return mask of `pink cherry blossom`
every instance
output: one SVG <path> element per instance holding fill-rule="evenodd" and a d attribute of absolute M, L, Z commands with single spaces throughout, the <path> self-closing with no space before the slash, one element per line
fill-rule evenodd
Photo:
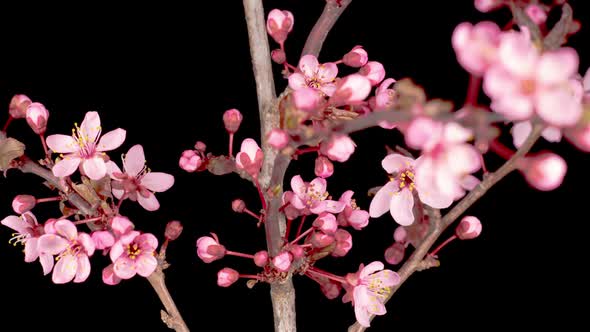
<path fill-rule="evenodd" d="M 273 148 L 277 149 L 281 149 L 287 146 L 290 140 L 290 138 L 288 134 L 283 130 L 276 128 L 274 128 L 269 132 L 267 137 L 267 141 Z"/>
<path fill-rule="evenodd" d="M 236 156 L 236 164 L 237 168 L 245 170 L 248 174 L 254 178 L 257 178 L 261 168 L 264 156 L 262 151 L 258 145 L 253 139 L 248 138 L 242 141 L 240 152 Z"/>
<path fill-rule="evenodd" d="M 334 133 L 327 141 L 323 141 L 320 145 L 320 152 L 327 157 L 332 160 L 340 162 L 344 162 L 348 160 L 354 151 L 356 146 L 354 142 L 349 136 L 342 134 Z"/>
<path fill-rule="evenodd" d="M 295 175 L 291 181 L 291 187 L 294 193 L 291 197 L 290 202 L 293 207 L 299 210 L 305 215 L 314 214 L 321 214 L 322 212 L 339 213 L 343 211 L 345 204 L 341 202 L 328 199 L 329 195 L 326 190 L 327 184 L 325 179 L 319 177 L 310 182 L 311 183 L 304 182 L 300 175 Z"/>
<path fill-rule="evenodd" d="M 101 250 L 110 249 L 113 245 L 115 242 L 115 238 L 111 232 L 109 231 L 94 231 L 96 232 L 92 232 L 91 237 L 95 245 L 95 249 L 97 250 Z"/>
<path fill-rule="evenodd" d="M 34 262 L 38 257 L 43 269 L 44 275 L 46 275 L 52 270 L 54 263 L 53 256 L 44 252 L 40 252 L 38 247 L 39 239 L 45 232 L 44 227 L 38 224 L 36 217 L 31 212 L 27 212 L 19 216 L 12 215 L 3 219 L 0 223 L 16 231 L 8 242 L 14 244 L 12 245 L 24 244 L 25 262 Z"/>
<path fill-rule="evenodd" d="M 590 152 L 590 125 L 586 125 L 578 128 L 574 127 L 564 132 L 567 139 L 579 149 L 586 152 Z"/>
<path fill-rule="evenodd" d="M 488 21 L 478 22 L 475 26 L 466 22 L 460 24 L 455 28 L 452 38 L 452 44 L 457 56 L 458 61 L 466 70 L 475 75 L 482 76 L 489 67 L 494 64 L 497 58 L 498 47 L 500 42 L 501 30 L 495 23 Z"/>
<path fill-rule="evenodd" d="M 184 170 L 188 172 L 193 172 L 197 170 L 202 164 L 202 162 L 203 162 L 201 157 L 196 151 L 192 150 L 185 150 L 182 154 L 180 159 L 179 162 L 179 166 Z"/>
<path fill-rule="evenodd" d="M 290 253 L 286 251 L 283 251 L 273 258 L 272 261 L 273 266 L 278 270 L 282 272 L 286 272 L 288 271 L 290 267 L 292 262 L 292 258 Z"/>
<path fill-rule="evenodd" d="M 311 237 L 310 235 L 309 239 L 305 241 L 311 243 L 313 248 L 324 248 L 334 243 L 335 242 L 335 238 L 333 234 L 327 234 L 323 232 L 319 231 L 315 232 L 312 232 Z"/>
<path fill-rule="evenodd" d="M 320 93 L 318 93 L 316 89 L 308 87 L 304 87 L 293 91 L 292 95 L 294 104 L 297 109 L 302 111 L 309 112 L 315 111 L 319 106 L 323 99 Z"/>
<path fill-rule="evenodd" d="M 239 274 L 236 270 L 229 268 L 226 267 L 219 271 L 217 275 L 217 282 L 218 286 L 223 287 L 228 287 L 234 283 L 239 279 Z"/>
<path fill-rule="evenodd" d="M 415 177 L 414 181 L 422 202 L 436 208 L 446 208 L 456 199 L 463 196 L 465 192 L 465 177 L 481 168 L 481 160 L 478 151 L 471 145 L 466 143 L 472 136 L 471 131 L 453 122 L 443 124 L 424 117 L 414 119 L 406 130 L 406 142 L 410 148 L 422 149 L 422 155 L 415 163 Z"/>
<path fill-rule="evenodd" d="M 31 210 L 36 204 L 36 199 L 34 196 L 30 195 L 16 195 L 12 202 L 12 207 L 16 214 L 22 214 Z"/>
<path fill-rule="evenodd" d="M 532 125 L 530 121 L 522 121 L 514 124 L 511 131 L 513 138 L 513 143 L 515 147 L 519 148 L 530 134 L 532 131 Z M 542 137 L 551 142 L 557 142 L 561 141 L 562 133 L 560 129 L 555 127 L 549 126 L 542 131 Z"/>
<path fill-rule="evenodd" d="M 361 67 L 367 64 L 368 60 L 368 55 L 361 45 L 357 45 L 349 52 L 342 57 L 342 62 L 346 65 L 352 67 Z"/>
<path fill-rule="evenodd" d="M 455 233 L 458 238 L 462 240 L 473 239 L 479 236 L 482 230 L 482 225 L 480 221 L 477 217 L 471 216 L 464 216 L 456 228 Z"/>
<path fill-rule="evenodd" d="M 292 30 L 294 23 L 294 18 L 293 14 L 289 11 L 285 10 L 274 9 L 269 12 L 266 26 L 268 34 L 274 39 L 277 43 L 282 44 L 287 38 L 288 33 Z"/>
<path fill-rule="evenodd" d="M 137 231 L 130 231 L 120 236 L 116 242 L 112 246 L 109 254 L 112 262 L 114 274 L 119 278 L 124 279 L 129 279 L 138 274 L 144 277 L 148 276 L 155 271 L 157 264 L 157 260 L 155 257 L 155 251 L 158 245 L 158 241 L 154 235 L 149 233 L 141 233 Z"/>
<path fill-rule="evenodd" d="M 26 110 L 26 120 L 29 125 L 33 131 L 37 134 L 42 135 L 45 133 L 49 114 L 48 110 L 44 106 L 44 105 L 40 103 L 36 102 L 29 104 Z"/>
<path fill-rule="evenodd" d="M 339 201 L 345 204 L 345 207 L 341 213 L 337 217 L 338 222 L 342 226 L 350 226 L 357 230 L 360 230 L 368 225 L 369 219 L 369 214 L 366 210 L 362 210 L 356 205 L 356 201 L 352 197 L 355 193 L 351 190 L 347 190 L 349 191 L 344 192 L 339 199 Z"/>
<path fill-rule="evenodd" d="M 220 244 L 216 235 L 212 232 L 212 237 L 204 236 L 199 238 L 196 243 L 198 256 L 206 263 L 209 263 L 222 258 L 225 256 L 226 251 L 224 246 Z"/>
<path fill-rule="evenodd" d="M 338 228 L 338 224 L 336 220 L 336 217 L 332 214 L 331 213 L 323 212 L 314 220 L 313 225 L 316 228 L 322 231 L 323 233 L 331 235 L 335 233 Z"/>
<path fill-rule="evenodd" d="M 335 246 L 331 254 L 334 257 L 343 257 L 349 252 L 352 247 L 352 238 L 351 234 L 347 231 L 342 229 L 338 229 L 334 235 L 335 242 Z"/>
<path fill-rule="evenodd" d="M 160 205 L 153 192 L 162 192 L 168 190 L 174 183 L 174 177 L 170 174 L 159 172 L 152 172 L 145 166 L 145 157 L 142 145 L 134 145 L 123 158 L 123 173 L 114 162 L 110 161 L 107 164 L 108 173 L 112 180 L 112 191 L 114 196 L 119 199 L 128 198 L 133 201 L 137 201 L 145 209 L 149 211 L 154 211 L 158 209 Z"/>
<path fill-rule="evenodd" d="M 282 196 L 281 198 L 282 200 L 283 212 L 287 218 L 292 220 L 300 216 L 303 212 L 296 208 L 290 203 L 293 198 L 296 195 L 291 191 L 285 191 Z"/>
<path fill-rule="evenodd" d="M 381 111 L 386 110 L 392 107 L 395 99 L 396 94 L 394 90 L 389 87 L 397 81 L 392 78 L 387 78 L 382 82 L 376 90 L 375 94 L 375 98 L 373 108 L 373 110 L 377 111 Z"/>
<path fill-rule="evenodd" d="M 54 226 L 56 234 L 45 234 L 40 237 L 38 245 L 39 252 L 51 255 L 58 255 L 56 264 L 53 270 L 52 281 L 57 284 L 61 284 L 73 281 L 77 283 L 85 281 L 89 276 L 91 268 L 89 258 L 95 252 L 95 245 L 90 236 L 86 233 L 78 232 L 76 226 L 70 221 L 66 219 L 62 219 L 55 222 Z"/>
<path fill-rule="evenodd" d="M 371 84 L 369 79 L 359 74 L 352 74 L 338 81 L 334 88 L 334 92 L 329 101 L 333 106 L 352 105 L 360 103 L 368 97 L 371 91 Z"/>
<path fill-rule="evenodd" d="M 526 120 L 532 117 L 535 113 L 548 124 L 559 127 L 571 126 L 577 123 L 582 114 L 581 101 L 576 92 L 579 88 L 575 85 L 580 83 L 569 79 L 576 74 L 578 69 L 578 56 L 575 50 L 568 48 L 564 48 L 539 54 L 538 50 L 532 43 L 526 32 L 509 32 L 502 35 L 498 53 L 498 62 L 487 71 L 484 77 L 484 90 L 492 100 L 491 108 L 511 120 Z"/>
<path fill-rule="evenodd" d="M 321 155 L 316 158 L 315 162 L 314 171 L 315 175 L 319 177 L 326 178 L 330 177 L 334 172 L 334 166 L 332 162 L 326 157 Z"/>
<path fill-rule="evenodd" d="M 359 73 L 369 79 L 372 86 L 376 86 L 378 84 L 384 79 L 385 75 L 385 71 L 384 67 L 380 62 L 374 61 L 370 61 L 365 64 L 359 71 Z"/>
<path fill-rule="evenodd" d="M 383 270 L 385 265 L 381 262 L 375 261 L 364 267 L 361 265 L 357 273 L 347 275 L 346 280 L 347 295 L 343 298 L 343 302 L 352 301 L 355 309 L 355 315 L 357 320 L 363 327 L 370 327 L 370 315 L 383 315 L 387 312 L 383 303 L 392 290 L 390 288 L 400 283 L 400 277 L 397 273 L 390 270 Z M 350 293 L 352 293 L 352 299 L 351 298 Z"/>
<path fill-rule="evenodd" d="M 321 92 L 328 96 L 332 96 L 336 88 L 334 81 L 338 73 L 338 68 L 336 64 L 329 62 L 330 63 L 319 64 L 318 59 L 313 55 L 304 55 L 300 60 L 298 67 L 300 72 L 295 72 L 289 76 L 289 87 L 295 90 L 297 90 L 309 87 Z"/>
<path fill-rule="evenodd" d="M 32 102 L 30 98 L 25 95 L 21 94 L 17 94 L 13 96 L 9 105 L 9 113 L 11 117 L 17 119 L 26 117 L 26 111 L 28 107 Z"/>
<path fill-rule="evenodd" d="M 546 191 L 554 190 L 561 185 L 567 170 L 567 165 L 564 159 L 554 153 L 544 152 L 536 156 L 527 158 L 526 165 L 521 170 L 527 181 L 530 185 L 539 190 Z"/>
<path fill-rule="evenodd" d="M 84 173 L 90 178 L 94 180 L 98 180 L 105 176 L 107 172 L 107 168 L 103 156 L 104 152 L 115 149 L 121 145 L 125 139 L 126 131 L 120 128 L 109 132 L 100 138 L 101 130 L 101 125 L 99 116 L 97 112 L 87 112 L 80 128 L 76 125 L 71 136 L 58 134 L 47 136 L 47 144 L 52 151 L 61 154 L 65 154 L 62 159 L 55 164 L 52 170 L 54 175 L 58 177 L 63 177 L 71 175 L 80 166 Z"/>
<path fill-rule="evenodd" d="M 103 269 L 102 274 L 102 279 L 105 284 L 110 285 L 116 285 L 120 283 L 121 279 L 114 272 L 114 264 L 109 265 Z"/>

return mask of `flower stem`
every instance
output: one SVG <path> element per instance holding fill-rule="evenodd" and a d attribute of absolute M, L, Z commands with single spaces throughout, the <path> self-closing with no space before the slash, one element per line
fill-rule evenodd
<path fill-rule="evenodd" d="M 262 219 L 261 218 L 259 215 L 253 212 L 246 208 L 244 208 L 243 212 L 244 212 L 249 215 L 253 217 L 258 220 Z"/>
<path fill-rule="evenodd" d="M 300 221 L 300 222 L 296 235 L 296 237 L 299 237 L 303 228 L 304 223 L 306 218 L 306 215 L 303 215 Z"/>
<path fill-rule="evenodd" d="M 335 275 L 326 271 L 324 271 L 315 267 L 310 267 L 307 271 L 317 275 L 322 276 L 335 281 L 339 282 L 343 284 L 347 283 L 346 279 L 343 277 Z"/>
<path fill-rule="evenodd" d="M 72 223 L 76 225 L 83 224 L 84 224 L 101 220 L 103 218 L 101 217 L 93 217 L 95 218 L 84 219 L 77 221 L 76 221 Z"/>
<path fill-rule="evenodd" d="M 261 202 L 264 211 L 265 210 L 267 209 L 267 204 L 258 179 L 259 178 L 255 178 L 254 180 Z"/>
<path fill-rule="evenodd" d="M 477 103 L 479 93 L 481 85 L 481 78 L 480 76 L 470 75 L 469 82 L 469 84 L 467 94 L 464 106 L 476 105 Z"/>
<path fill-rule="evenodd" d="M 233 158 L 233 147 L 234 135 L 233 133 L 229 133 L 229 154 L 230 158 Z"/>
<path fill-rule="evenodd" d="M 6 132 L 8 127 L 13 120 L 14 119 L 13 117 L 9 115 L 9 116 L 2 130 L 4 132 Z"/>
<path fill-rule="evenodd" d="M 293 221 L 293 219 L 287 219 L 286 227 L 284 237 L 284 242 L 288 242 L 290 230 L 291 230 L 291 226 Z"/>
<path fill-rule="evenodd" d="M 49 157 L 50 155 L 48 151 L 47 145 L 43 134 L 41 134 L 39 135 L 44 151 L 46 157 Z"/>
<path fill-rule="evenodd" d="M 61 201 L 63 198 L 60 196 L 54 196 L 56 197 L 52 197 L 46 198 L 36 199 L 36 203 L 42 203 L 56 201 Z"/>
<path fill-rule="evenodd" d="M 242 278 L 253 279 L 257 280 L 261 280 L 261 279 L 258 275 L 244 274 L 239 274 L 239 277 Z"/>
<path fill-rule="evenodd" d="M 298 149 L 295 151 L 295 155 L 301 155 L 307 153 L 315 152 L 319 151 L 319 147 L 315 146 L 317 147 L 310 147 Z"/>
<path fill-rule="evenodd" d="M 427 255 L 432 256 L 434 256 L 444 247 L 449 243 L 456 239 L 458 237 L 455 235 L 453 235 L 443 242 L 431 252 Z"/>
<path fill-rule="evenodd" d="M 226 255 L 230 255 L 240 257 L 251 259 L 254 259 L 254 256 L 249 254 L 242 253 L 228 250 L 226 250 Z"/>
<path fill-rule="evenodd" d="M 509 159 L 514 155 L 515 151 L 512 150 L 501 143 L 497 140 L 493 140 L 490 144 L 490 149 L 495 153 L 504 159 L 508 160 Z"/>
<path fill-rule="evenodd" d="M 310 227 L 310 228 L 298 236 L 290 243 L 291 245 L 295 244 L 300 240 L 306 236 L 312 231 L 313 231 L 313 227 Z"/>

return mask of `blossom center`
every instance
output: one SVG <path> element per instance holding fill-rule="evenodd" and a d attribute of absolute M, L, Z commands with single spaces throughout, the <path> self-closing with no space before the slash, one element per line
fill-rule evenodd
<path fill-rule="evenodd" d="M 526 79 L 528 80 L 523 80 L 521 83 L 521 89 L 522 93 L 526 95 L 530 95 L 534 93 L 535 91 L 536 85 L 535 81 L 531 79 Z"/>
<path fill-rule="evenodd" d="M 90 136 L 83 129 L 79 127 L 77 123 L 74 123 L 74 127 L 72 130 L 72 136 L 78 146 L 78 150 L 81 158 L 88 158 L 93 157 L 96 151 L 96 141 L 98 137 L 100 137 L 101 128 L 100 126 L 95 129 L 99 132 L 91 140 Z"/>
<path fill-rule="evenodd" d="M 134 259 L 142 253 L 142 251 L 139 247 L 137 243 L 132 243 L 134 244 L 129 244 L 127 247 L 127 253 L 130 259 Z"/>
<path fill-rule="evenodd" d="M 400 190 L 406 188 L 411 191 L 415 190 L 414 178 L 414 173 L 412 169 L 406 169 L 400 172 L 395 176 L 390 177 L 390 181 L 397 181 Z"/>

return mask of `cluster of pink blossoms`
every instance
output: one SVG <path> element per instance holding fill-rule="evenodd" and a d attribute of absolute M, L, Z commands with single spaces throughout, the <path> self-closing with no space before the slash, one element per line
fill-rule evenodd
<path fill-rule="evenodd" d="M 129 279 L 137 274 L 146 277 L 155 271 L 158 265 L 156 254 L 158 242 L 154 235 L 136 231 L 132 222 L 118 212 L 122 203 L 126 198 L 137 202 L 148 211 L 158 210 L 159 204 L 153 193 L 165 191 L 173 185 L 175 179 L 167 173 L 150 172 L 145 166 L 145 156 L 141 145 L 134 145 L 123 158 L 123 172 L 105 153 L 115 149 L 123 144 L 126 134 L 125 130 L 119 128 L 101 136 L 102 129 L 98 112 L 88 112 L 79 127 L 76 123 L 71 135 L 54 134 L 45 138 L 46 126 L 49 113 L 42 104 L 33 102 L 25 95 L 15 95 L 11 102 L 9 112 L 12 120 L 25 117 L 33 131 L 41 136 L 46 155 L 41 163 L 59 180 L 61 193 L 56 197 L 38 198 L 31 195 L 17 195 L 11 205 L 17 214 L 4 218 L 1 223 L 15 231 L 10 242 L 25 245 L 25 262 L 33 262 L 38 259 L 45 275 L 52 273 L 52 281 L 58 285 L 72 281 L 78 283 L 87 280 L 91 270 L 90 257 L 98 250 L 102 250 L 104 255 L 109 255 L 112 263 L 103 270 L 103 282 L 112 285 L 119 283 L 121 279 Z M 58 202 L 62 204 L 60 218 L 51 218 L 40 224 L 31 211 L 39 203 Z M 71 186 L 76 186 L 77 190 L 86 192 L 85 200 L 90 196 L 96 201 L 90 201 L 95 207 L 91 215 L 68 203 Z M 166 243 L 179 233 L 176 221 L 167 226 Z M 83 184 L 75 184 L 75 180 L 70 178 L 79 169 Z M 89 233 L 79 230 L 79 226 L 88 226 Z M 50 157 L 52 153 L 60 153 L 54 162 Z"/>

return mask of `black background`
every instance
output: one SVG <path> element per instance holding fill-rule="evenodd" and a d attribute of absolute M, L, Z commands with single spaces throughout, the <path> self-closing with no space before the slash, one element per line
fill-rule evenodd
<path fill-rule="evenodd" d="M 122 208 L 141 230 L 152 232 L 161 239 L 166 221 L 178 218 L 186 228 L 181 238 L 169 247 L 168 285 L 188 325 L 195 331 L 272 330 L 272 312 L 266 284 L 249 290 L 241 280 L 227 290 L 216 286 L 216 272 L 227 265 L 245 273 L 256 273 L 254 266 L 236 257 L 205 265 L 195 254 L 195 239 L 213 230 L 229 249 L 251 253 L 264 248 L 264 235 L 247 216 L 237 215 L 230 210 L 231 199 L 242 197 L 254 211 L 259 208 L 255 188 L 235 175 L 216 177 L 209 174 L 187 174 L 176 166 L 180 153 L 202 139 L 215 154 L 226 153 L 227 138 L 220 118 L 224 109 L 240 108 L 245 118 L 236 140 L 259 135 L 256 99 L 241 1 L 198 2 L 190 5 L 138 2 L 134 7 L 99 3 L 58 7 L 23 5 L 16 7 L 0 5 L 0 103 L 6 111 L 11 95 L 21 92 L 46 105 L 51 113 L 47 134 L 68 133 L 87 111 L 100 111 L 104 131 L 121 127 L 128 130 L 124 145 L 110 155 L 115 159 L 137 142 L 144 146 L 148 163 L 152 170 L 171 173 L 177 178 L 174 188 L 157 196 L 163 207 L 152 214 L 127 201 Z M 514 173 L 491 190 L 488 195 L 468 211 L 484 222 L 483 234 L 477 240 L 453 243 L 441 252 L 442 267 L 415 274 L 387 306 L 388 314 L 373 321 L 373 332 L 414 327 L 424 329 L 436 325 L 439 329 L 502 326 L 540 327 L 553 322 L 564 328 L 581 320 L 579 301 L 584 301 L 587 221 L 586 210 L 589 158 L 565 142 L 558 144 L 539 143 L 534 149 L 554 149 L 568 161 L 569 170 L 562 187 L 546 194 L 529 188 L 520 174 Z M 383 62 L 390 78 L 412 77 L 427 89 L 428 95 L 463 102 L 468 76 L 457 63 L 450 42 L 451 33 L 459 22 L 496 19 L 501 26 L 507 22 L 507 11 L 487 15 L 476 12 L 471 1 L 354 1 L 335 27 L 325 45 L 320 61 L 335 61 L 356 44 L 364 45 L 371 59 Z M 167 331 L 159 318 L 160 303 L 146 281 L 140 276 L 113 287 L 102 284 L 100 272 L 109 261 L 98 253 L 94 256 L 91 277 L 83 284 L 53 285 L 49 276 L 43 278 L 39 263 L 25 264 L 20 249 L 9 246 L 10 229 L 0 228 L 0 296 L 4 305 L 0 312 L 2 331 L 35 330 L 43 326 L 50 330 Z M 400 134 L 376 128 L 353 136 L 359 147 L 348 164 L 336 164 L 336 173 L 329 181 L 329 192 L 337 197 L 346 189 L 355 189 L 360 207 L 368 208 L 367 189 L 382 184 L 386 179 L 380 165 L 385 145 L 401 144 Z M 342 331 L 355 320 L 351 305 L 326 299 L 312 281 L 297 276 L 297 318 L 300 331 Z M 394 223 L 388 216 L 372 221 L 363 232 L 353 231 L 354 247 L 347 257 L 319 263 L 322 268 L 342 274 L 356 270 L 359 263 L 383 259 L 383 250 L 391 244 Z M 295 16 L 295 28 L 287 43 L 289 60 L 295 65 L 307 34 L 323 7 L 323 0 L 265 1 L 265 7 L 291 10 Z M 0 209 L 2 218 L 11 213 L 10 204 L 14 195 L 24 193 L 51 196 L 36 177 L 11 171 L 7 179 L 0 179 Z M 10 126 L 9 135 L 25 141 L 30 156 L 41 157 L 39 142 L 22 120 Z M 569 40 L 580 53 L 582 75 L 590 64 L 587 43 L 590 31 L 585 24 L 580 34 Z M 300 172 L 307 181 L 313 177 L 313 156 L 307 156 L 289 169 L 289 177 Z M 571 0 L 577 19 L 590 24 L 587 3 Z M 33 210 L 41 219 L 59 215 L 57 207 L 47 204 Z M 498 167 L 500 159 L 490 155 L 489 167 Z M 276 75 L 279 91 L 286 83 Z"/>

